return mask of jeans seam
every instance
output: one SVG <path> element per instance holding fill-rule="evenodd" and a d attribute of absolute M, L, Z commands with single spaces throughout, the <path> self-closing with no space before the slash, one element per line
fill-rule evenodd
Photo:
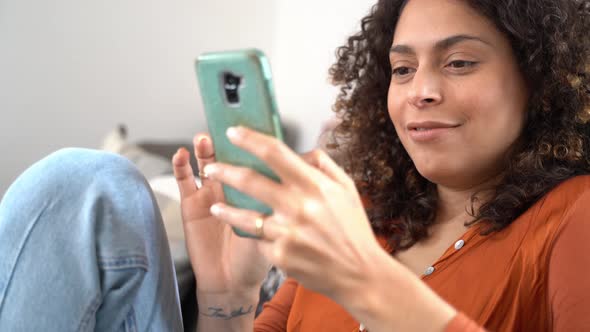
<path fill-rule="evenodd" d="M 2 277 L 0 274 L 0 309 L 2 308 L 10 282 L 14 273 L 19 258 L 22 253 L 23 249 L 28 241 L 31 233 L 43 215 L 46 210 L 52 206 L 52 204 L 47 204 L 46 201 L 43 207 L 29 227 L 25 230 L 25 235 L 17 250 L 17 254 L 15 255 L 14 260 L 8 266 L 12 267 L 6 275 L 6 279 L 2 281 Z"/>
<path fill-rule="evenodd" d="M 93 301 L 90 304 L 86 312 L 82 317 L 78 331 L 86 331 L 88 327 L 88 325 L 92 317 L 94 317 L 96 312 L 100 306 L 101 300 L 100 294 L 96 294 Z"/>
<path fill-rule="evenodd" d="M 106 270 L 128 269 L 131 268 L 139 268 L 143 269 L 147 271 L 149 266 L 147 257 L 140 255 L 131 255 L 131 256 L 108 258 L 99 258 L 98 263 L 99 267 Z"/>
<path fill-rule="evenodd" d="M 134 308 L 132 306 L 126 320 L 125 321 L 125 332 L 137 332 L 137 325 Z"/>

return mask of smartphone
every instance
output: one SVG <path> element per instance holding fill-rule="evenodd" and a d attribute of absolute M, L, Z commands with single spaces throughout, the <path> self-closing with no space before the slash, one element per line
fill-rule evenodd
<path fill-rule="evenodd" d="M 197 59 L 195 65 L 209 132 L 215 149 L 216 161 L 241 166 L 249 167 L 276 181 L 281 181 L 260 159 L 230 143 L 225 131 L 232 126 L 244 126 L 262 133 L 273 136 L 282 141 L 283 137 L 282 129 L 274 95 L 269 61 L 262 51 L 255 49 L 208 53 L 200 55 Z M 266 215 L 272 214 L 272 209 L 261 202 L 227 185 L 223 185 L 223 190 L 227 203 L 238 208 L 254 210 Z M 244 237 L 255 237 L 255 236 L 234 227 L 235 234 Z"/>

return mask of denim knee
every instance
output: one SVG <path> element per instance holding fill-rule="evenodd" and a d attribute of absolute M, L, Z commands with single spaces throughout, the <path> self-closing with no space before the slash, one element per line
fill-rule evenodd
<path fill-rule="evenodd" d="M 44 158 L 31 168 L 35 174 L 40 176 L 48 187 L 52 187 L 62 183 L 69 186 L 77 184 L 83 186 L 98 180 L 103 181 L 115 180 L 133 181 L 145 184 L 144 178 L 132 162 L 119 155 L 103 151 L 77 148 L 66 148 L 57 151 Z M 97 177 L 101 174 L 105 174 L 110 175 L 105 177 Z"/>
<path fill-rule="evenodd" d="M 90 187 L 96 188 L 101 186 L 134 187 L 141 191 L 150 191 L 148 183 L 132 162 L 121 156 L 111 153 L 102 151 L 78 148 L 65 148 L 55 152 L 34 164 L 21 175 L 11 186 L 5 194 L 5 200 L 15 199 L 23 204 L 25 200 L 32 200 L 63 197 L 64 195 L 70 198 L 87 192 Z"/>
<path fill-rule="evenodd" d="M 156 306 L 164 318 L 170 315 L 178 320 L 177 296 L 175 291 L 174 272 L 159 211 L 148 184 L 142 175 L 130 161 L 115 154 L 85 149 L 69 148 L 55 152 L 32 166 L 21 175 L 8 190 L 0 204 L 0 251 L 4 257 L 0 265 L 0 313 L 4 312 L 5 324 L 22 323 L 19 319 L 9 320 L 12 316 L 19 317 L 25 309 L 45 314 L 44 319 L 56 326 L 79 326 L 96 320 L 97 331 L 109 331 L 123 320 L 132 307 L 141 324 L 151 324 L 154 318 L 153 311 Z M 35 297 L 38 307 L 26 302 L 31 296 Z M 65 310 L 50 310 L 57 305 Z M 40 317 L 37 323 L 44 325 Z M 68 312 L 69 316 L 58 313 Z"/>

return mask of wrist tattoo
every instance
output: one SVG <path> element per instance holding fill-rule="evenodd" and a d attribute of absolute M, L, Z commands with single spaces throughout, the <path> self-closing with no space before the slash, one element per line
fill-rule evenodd
<path fill-rule="evenodd" d="M 238 309 L 232 310 L 229 314 L 224 312 L 223 308 L 217 307 L 208 307 L 207 312 L 201 314 L 207 317 L 213 318 L 217 318 L 227 320 L 250 314 L 253 310 L 253 305 L 251 305 L 245 310 L 243 306 Z"/>

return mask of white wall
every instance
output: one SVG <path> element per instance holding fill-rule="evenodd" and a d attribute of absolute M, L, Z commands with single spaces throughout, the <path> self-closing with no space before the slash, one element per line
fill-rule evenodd
<path fill-rule="evenodd" d="M 66 146 L 98 147 L 104 135 L 120 123 L 127 123 L 132 141 L 144 138 L 189 140 L 193 133 L 205 128 L 193 68 L 193 60 L 200 53 L 213 50 L 258 47 L 268 54 L 273 64 L 278 101 L 284 120 L 300 124 L 303 138 L 297 150 L 307 150 L 313 146 L 321 121 L 328 117 L 335 92 L 327 82 L 327 69 L 334 60 L 334 50 L 350 32 L 356 31 L 359 19 L 365 14 L 373 0 L 344 2 L 333 0 L 314 1 L 304 0 L 118 0 L 85 1 L 63 0 L 0 0 L 0 196 L 17 175 L 33 162 L 56 149 Z"/>
<path fill-rule="evenodd" d="M 331 108 L 338 91 L 328 83 L 328 69 L 335 60 L 335 49 L 345 43 L 348 36 L 360 29 L 360 19 L 368 13 L 371 6 L 376 0 L 339 1 L 335 0 L 278 0 L 278 23 L 276 35 L 276 53 L 274 67 L 277 94 L 283 118 L 296 121 L 302 128 L 301 143 L 297 148 L 302 151 L 313 148 L 323 122 L 333 114 Z"/>

